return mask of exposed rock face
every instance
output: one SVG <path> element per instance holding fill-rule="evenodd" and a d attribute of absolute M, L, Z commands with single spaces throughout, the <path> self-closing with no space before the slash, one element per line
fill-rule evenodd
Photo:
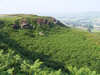
<path fill-rule="evenodd" d="M 44 19 L 38 18 L 37 20 L 37 24 L 41 24 L 39 25 L 44 24 Z"/>
<path fill-rule="evenodd" d="M 49 24 L 49 20 L 45 19 L 38 18 L 37 20 L 37 24 L 41 25 L 44 24 Z"/>
<path fill-rule="evenodd" d="M 17 21 L 16 21 L 14 25 L 13 23 L 13 28 L 16 29 L 20 29 L 18 28 L 25 29 L 32 29 L 33 27 L 31 23 L 30 25 L 26 19 L 22 19 Z"/>
<path fill-rule="evenodd" d="M 40 25 L 44 24 L 48 24 L 48 25 L 52 23 L 55 24 L 57 24 L 58 21 L 54 18 L 50 17 L 49 19 L 45 19 L 39 18 L 37 20 L 37 24 L 41 24 Z"/>
<path fill-rule="evenodd" d="M 36 18 L 32 17 L 34 18 L 30 18 L 28 19 L 26 18 L 18 19 L 13 26 L 14 29 L 19 29 L 17 28 L 26 29 L 30 29 L 31 28 L 32 30 L 34 25 L 31 25 L 34 24 L 36 24 L 41 26 L 42 27 L 46 26 L 44 25 L 49 25 L 47 26 L 52 27 L 57 24 L 59 25 L 63 24 L 61 22 L 52 17 L 43 17 L 45 18 L 40 17 Z M 29 24 L 32 22 L 33 22 L 35 23 Z M 31 19 L 31 22 L 28 22 L 30 21 Z"/>
<path fill-rule="evenodd" d="M 20 23 L 21 28 L 28 27 L 29 25 L 26 19 L 22 19 L 21 24 Z"/>
<path fill-rule="evenodd" d="M 52 22 L 55 24 L 58 22 L 55 18 L 51 17 Z"/>

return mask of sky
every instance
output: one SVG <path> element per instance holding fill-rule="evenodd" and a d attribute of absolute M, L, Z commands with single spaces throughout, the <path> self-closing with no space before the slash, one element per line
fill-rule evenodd
<path fill-rule="evenodd" d="M 84 12 L 93 11 L 100 11 L 100 0 L 0 0 L 0 14 L 14 14 L 18 13 L 31 14 L 46 15 L 57 15 L 61 14 L 74 13 Z"/>

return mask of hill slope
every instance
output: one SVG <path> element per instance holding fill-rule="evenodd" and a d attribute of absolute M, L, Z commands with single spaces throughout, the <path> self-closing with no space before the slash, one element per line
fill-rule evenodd
<path fill-rule="evenodd" d="M 85 75 L 92 75 L 92 71 L 91 70 L 93 70 L 97 71 L 99 73 L 100 58 L 99 53 L 100 48 L 99 45 L 99 41 L 98 41 L 100 36 L 97 34 L 93 34 L 79 30 L 68 28 L 55 24 L 51 24 L 56 26 L 54 26 L 48 30 L 42 29 L 39 26 L 40 30 L 36 29 L 26 29 L 22 28 L 14 29 L 13 28 L 11 25 L 12 23 L 12 25 L 16 23 L 16 17 L 2 17 L 4 18 L 0 18 L 1 23 L 0 34 L 0 59 L 1 63 L 0 68 L 0 72 L 4 75 L 4 74 L 9 75 L 7 74 L 13 75 L 18 73 L 18 75 L 26 75 L 24 74 L 32 75 L 35 73 L 38 75 L 68 75 L 66 74 L 73 75 L 78 75 L 76 74 L 72 74 L 70 73 L 74 73 L 74 69 L 76 73 L 83 72 L 84 72 Z M 41 36 L 37 33 L 41 32 L 41 31 L 45 34 Z M 87 66 L 89 69 L 86 68 L 79 69 L 79 68 L 84 67 L 86 67 Z M 19 22 L 22 18 L 22 16 L 20 20 L 18 16 L 17 17 Z M 77 68 L 73 68 L 68 66 L 72 66 L 74 67 L 76 66 Z M 33 24 L 34 26 L 34 22 L 30 22 Z M 26 18 L 25 15 L 24 18 Z M 47 24 L 45 25 L 50 25 L 48 24 Z M 38 23 L 37 26 L 39 25 Z M 47 29 L 47 27 L 45 28 Z M 80 73 L 79 75 L 81 75 Z M 60 69 L 62 70 L 59 70 Z M 93 72 L 94 74 L 94 71 Z M 89 73 L 91 74 L 88 74 Z"/>

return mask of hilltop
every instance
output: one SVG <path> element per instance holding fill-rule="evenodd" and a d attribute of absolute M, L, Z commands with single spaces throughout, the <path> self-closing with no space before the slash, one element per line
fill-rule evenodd
<path fill-rule="evenodd" d="M 7 15 L 2 15 L 2 17 L 0 17 L 0 26 L 1 28 L 5 27 L 12 28 L 17 30 L 24 29 L 31 29 L 37 32 L 38 31 L 39 32 L 43 32 L 41 33 L 48 31 L 52 29 L 63 27 L 67 27 L 58 20 L 52 17 L 43 16 L 39 16 L 30 14 L 14 14 L 10 15 L 6 14 Z"/>

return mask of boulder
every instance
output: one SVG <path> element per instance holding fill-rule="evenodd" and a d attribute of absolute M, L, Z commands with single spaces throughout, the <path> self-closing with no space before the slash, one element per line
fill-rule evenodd
<path fill-rule="evenodd" d="M 39 35 L 43 36 L 45 34 L 43 32 L 39 32 Z"/>
<path fill-rule="evenodd" d="M 20 24 L 21 28 L 28 27 L 29 25 L 26 19 L 22 19 Z"/>

